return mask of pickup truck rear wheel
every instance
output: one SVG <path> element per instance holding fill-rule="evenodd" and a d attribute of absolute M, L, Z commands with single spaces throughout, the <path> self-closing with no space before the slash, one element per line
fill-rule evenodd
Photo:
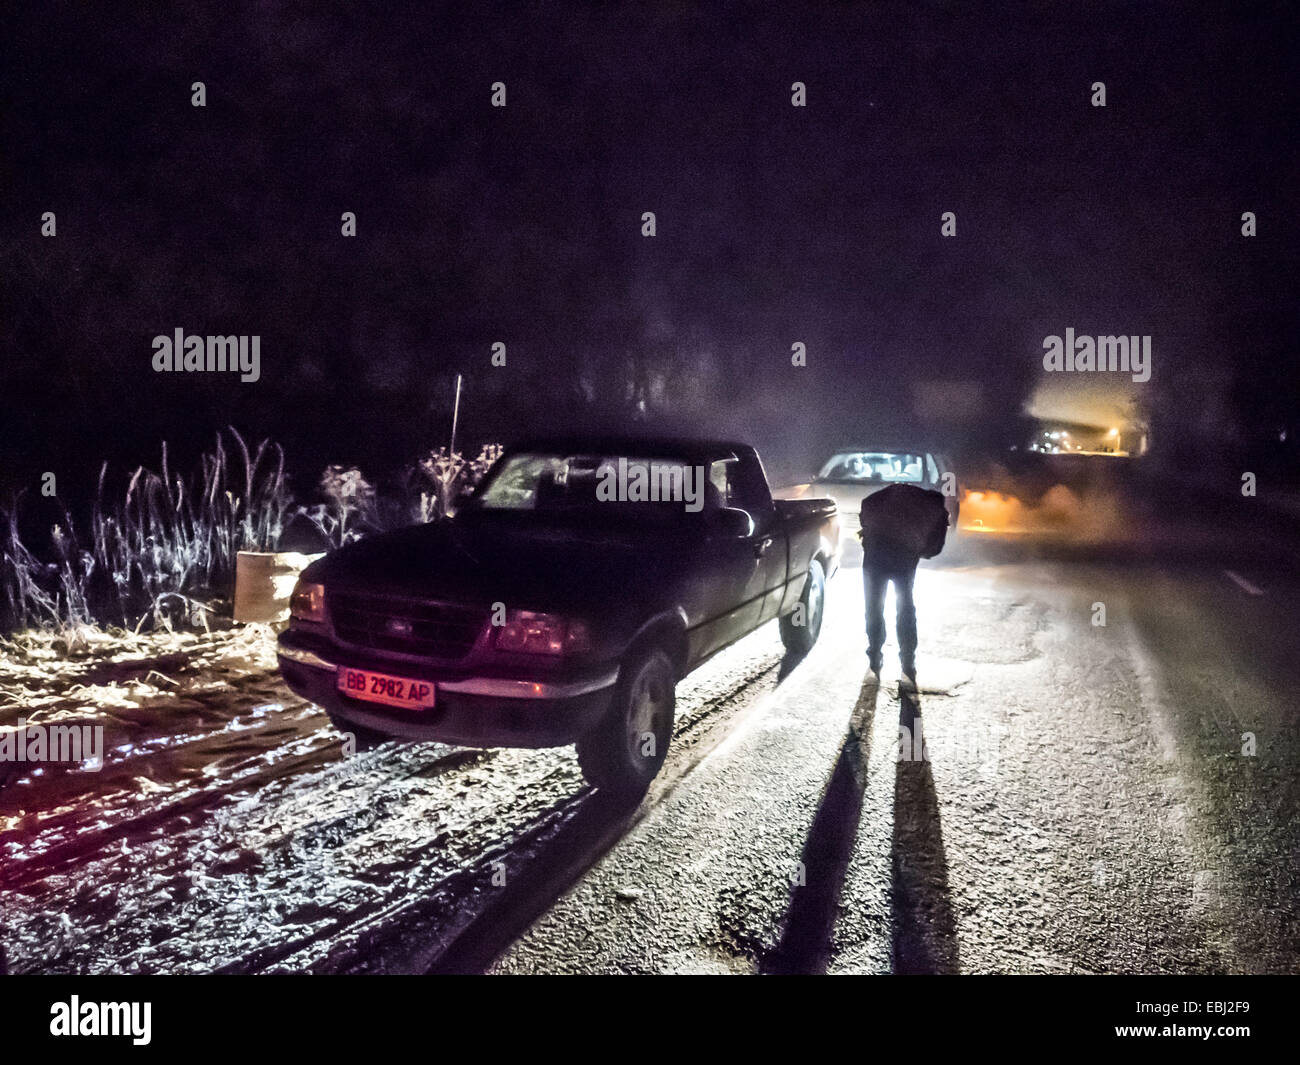
<path fill-rule="evenodd" d="M 821 562 L 814 558 L 810 563 L 803 592 L 797 609 L 779 619 L 780 634 L 784 645 L 790 653 L 799 655 L 808 654 L 818 638 L 823 618 L 825 598 L 825 576 Z M 795 623 L 798 618 L 802 618 L 802 624 Z"/>
<path fill-rule="evenodd" d="M 671 737 L 675 710 L 675 670 L 667 653 L 660 648 L 650 647 L 631 656 L 621 668 L 610 707 L 600 725 L 576 743 L 579 764 L 587 781 L 599 789 L 630 796 L 643 794 L 664 762 Z"/>

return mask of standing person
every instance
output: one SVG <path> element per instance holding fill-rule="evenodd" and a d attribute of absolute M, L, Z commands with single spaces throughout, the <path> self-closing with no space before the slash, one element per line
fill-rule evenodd
<path fill-rule="evenodd" d="M 948 514 L 942 493 L 898 482 L 865 497 L 860 508 L 861 538 L 864 552 L 863 567 L 868 654 L 872 671 L 879 675 L 882 665 L 885 634 L 884 603 L 888 583 L 894 582 L 897 608 L 896 628 L 902 673 L 915 684 L 916 619 L 913 591 L 916 569 L 920 559 L 934 557 L 943 549 L 948 525 Z"/>

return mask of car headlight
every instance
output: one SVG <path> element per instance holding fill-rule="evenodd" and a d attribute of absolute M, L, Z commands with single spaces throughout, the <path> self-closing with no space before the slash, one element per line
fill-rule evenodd
<path fill-rule="evenodd" d="M 323 585 L 299 580 L 290 596 L 289 609 L 291 617 L 305 621 L 321 623 L 325 622 L 324 589 Z"/>
<path fill-rule="evenodd" d="M 559 655 L 587 651 L 590 646 L 589 631 L 584 623 L 556 615 L 513 609 L 507 614 L 506 623 L 496 629 L 495 647 L 500 651 Z"/>

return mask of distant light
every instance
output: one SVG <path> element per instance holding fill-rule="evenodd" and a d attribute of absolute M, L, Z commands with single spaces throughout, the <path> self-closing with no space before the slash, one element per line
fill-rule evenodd
<path fill-rule="evenodd" d="M 1111 427 L 1108 432 L 1108 436 L 1115 437 L 1119 435 L 1119 430 L 1115 427 Z"/>

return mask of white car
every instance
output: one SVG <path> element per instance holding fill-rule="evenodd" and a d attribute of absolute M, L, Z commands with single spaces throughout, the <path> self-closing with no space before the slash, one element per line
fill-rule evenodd
<path fill-rule="evenodd" d="M 842 537 L 856 539 L 859 528 L 859 511 L 863 499 L 891 483 L 908 483 L 943 493 L 949 514 L 951 530 L 956 531 L 959 508 L 959 495 L 956 477 L 947 455 L 922 449 L 869 446 L 837 450 L 825 463 L 812 481 L 776 492 L 777 496 L 788 498 L 813 497 L 831 497 L 837 502 Z"/>

